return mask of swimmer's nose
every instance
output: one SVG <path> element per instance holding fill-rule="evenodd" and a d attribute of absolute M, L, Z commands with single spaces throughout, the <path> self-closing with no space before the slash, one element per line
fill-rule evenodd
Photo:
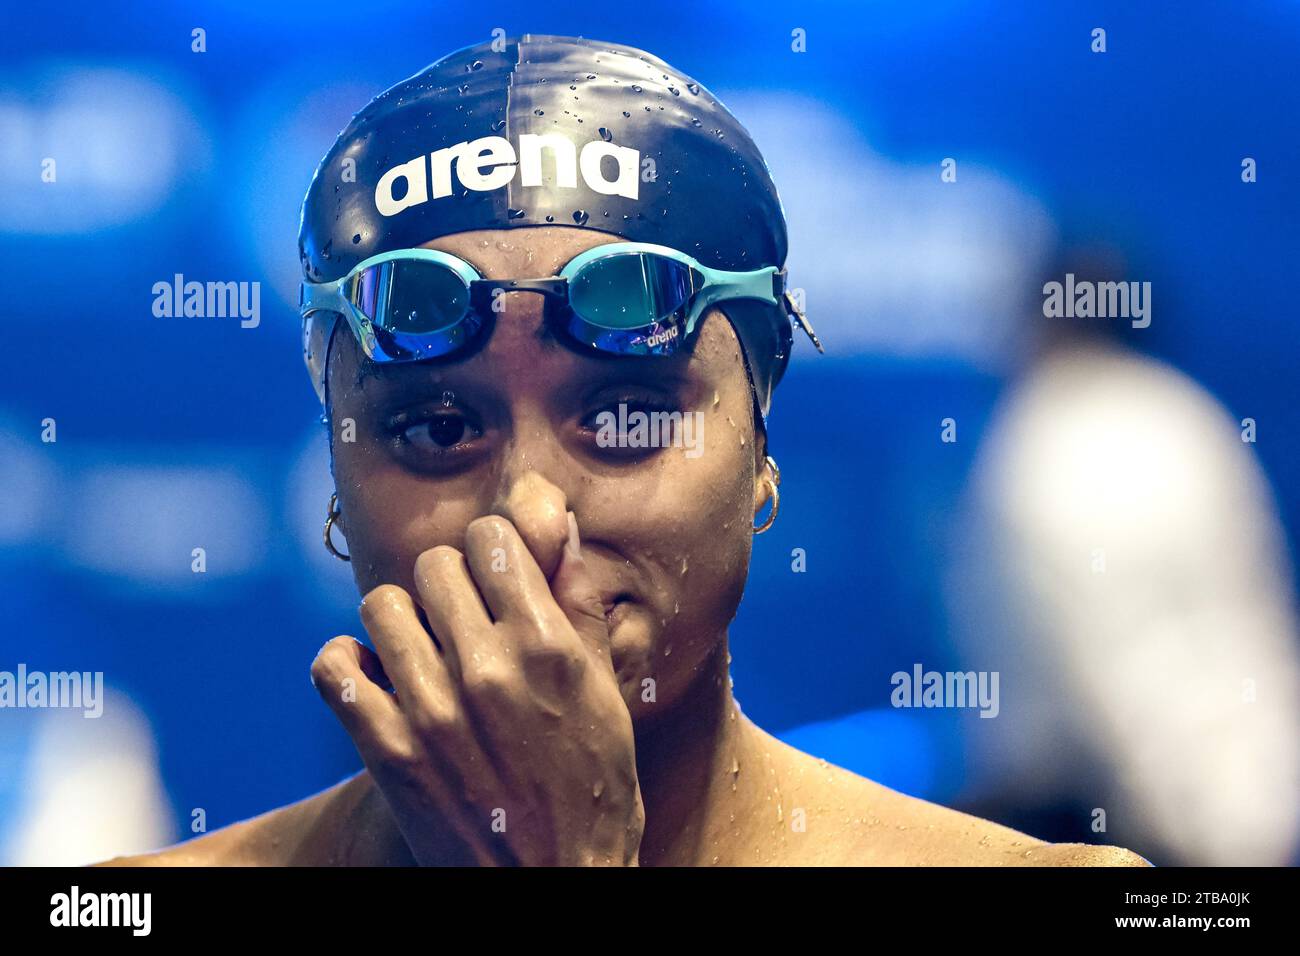
<path fill-rule="evenodd" d="M 559 567 L 569 532 L 566 495 L 563 491 L 536 471 L 528 470 L 511 479 L 502 489 L 490 512 L 505 517 L 513 523 L 545 575 L 550 579 Z"/>

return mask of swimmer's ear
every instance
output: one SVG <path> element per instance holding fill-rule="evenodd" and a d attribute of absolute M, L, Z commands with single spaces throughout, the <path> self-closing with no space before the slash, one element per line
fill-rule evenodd
<path fill-rule="evenodd" d="M 754 475 L 756 484 L 762 484 L 765 476 L 766 461 L 768 453 L 767 449 L 768 445 L 766 431 L 757 409 L 755 409 L 754 420 L 754 438 L 753 442 L 754 458 Z"/>
<path fill-rule="evenodd" d="M 772 474 L 767 464 L 766 449 L 766 443 L 764 439 L 761 444 L 760 458 L 756 461 L 753 509 L 756 518 L 769 502 L 771 497 L 771 487 L 768 479 L 774 480 L 776 476 Z M 760 443 L 755 441 L 756 450 L 760 447 Z"/>

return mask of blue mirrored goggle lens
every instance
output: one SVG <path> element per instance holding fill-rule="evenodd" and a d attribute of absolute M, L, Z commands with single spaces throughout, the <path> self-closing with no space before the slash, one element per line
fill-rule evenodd
<path fill-rule="evenodd" d="M 463 320 L 469 309 L 469 289 L 459 275 L 443 264 L 427 260 L 397 259 L 366 268 L 355 277 L 349 296 L 351 301 L 376 329 L 395 335 L 426 335 L 446 330 Z"/>
<path fill-rule="evenodd" d="M 646 328 L 676 315 L 686 307 L 700 285 L 692 269 L 685 263 L 660 255 L 634 252 L 617 254 L 588 262 L 569 283 L 569 306 L 589 325 L 608 330 L 628 330 Z"/>

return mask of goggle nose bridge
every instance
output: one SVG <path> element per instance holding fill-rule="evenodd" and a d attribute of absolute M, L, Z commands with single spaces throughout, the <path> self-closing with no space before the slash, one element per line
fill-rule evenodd
<path fill-rule="evenodd" d="M 569 300 L 568 278 L 558 277 L 536 279 L 478 279 L 470 282 L 470 303 L 474 309 L 481 312 L 492 310 L 492 301 L 496 295 L 509 292 L 530 292 L 542 295 L 547 299 L 548 304 L 567 305 Z"/>

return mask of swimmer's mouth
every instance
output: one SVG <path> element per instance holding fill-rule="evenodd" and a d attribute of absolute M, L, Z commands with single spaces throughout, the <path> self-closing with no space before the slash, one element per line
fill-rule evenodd
<path fill-rule="evenodd" d="M 606 601 L 604 613 L 608 625 L 613 628 L 625 615 L 624 607 L 632 600 L 632 595 L 623 592 Z"/>

